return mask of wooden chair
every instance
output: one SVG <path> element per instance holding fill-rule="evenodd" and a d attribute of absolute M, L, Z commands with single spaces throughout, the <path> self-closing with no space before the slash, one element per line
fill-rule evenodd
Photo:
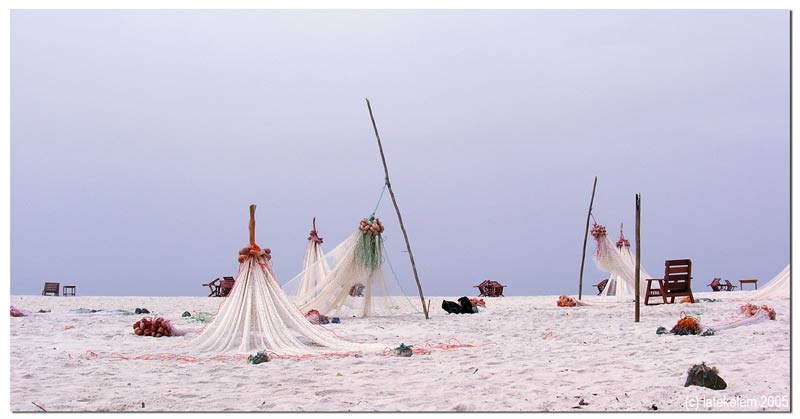
<path fill-rule="evenodd" d="M 363 297 L 363 290 L 365 289 L 365 285 L 360 283 L 359 283 L 352 286 L 349 291 L 349 295 L 353 297 Z"/>
<path fill-rule="evenodd" d="M 733 291 L 733 290 L 738 287 L 729 282 L 729 280 L 725 280 L 725 284 L 721 286 L 725 287 L 725 290 L 728 291 Z"/>
<path fill-rule="evenodd" d="M 691 289 L 691 269 L 692 263 L 690 259 L 681 259 L 679 260 L 666 260 L 664 277 L 655 279 L 647 279 L 648 282 L 645 297 L 645 305 L 649 305 L 650 298 L 656 297 L 660 297 L 665 305 L 667 302 L 667 298 L 671 298 L 669 303 L 674 303 L 675 297 L 684 296 L 688 296 L 691 303 L 695 303 Z M 658 283 L 657 288 L 652 284 Z"/>
<path fill-rule="evenodd" d="M 210 294 L 207 296 L 212 297 L 219 297 L 220 295 L 220 285 L 221 279 L 217 278 L 212 281 L 206 284 L 201 285 L 204 286 L 208 286 L 210 290 Z"/>
<path fill-rule="evenodd" d="M 235 285 L 235 281 L 233 277 L 223 277 L 220 286 L 219 290 L 219 294 L 221 297 L 225 297 L 229 295 Z"/>
<path fill-rule="evenodd" d="M 54 296 L 59 296 L 59 293 L 60 283 L 45 282 L 44 289 L 43 287 L 42 295 L 45 296 L 49 294 L 51 294 Z"/>
<path fill-rule="evenodd" d="M 707 284 L 707 286 L 711 287 L 714 292 L 718 292 L 722 290 L 723 285 L 721 283 L 721 278 L 714 278 L 710 284 Z"/>
<path fill-rule="evenodd" d="M 609 279 L 605 279 L 603 280 L 597 284 L 593 285 L 595 287 L 598 289 L 598 294 L 596 295 L 601 295 L 603 291 L 607 285 L 609 281 Z"/>

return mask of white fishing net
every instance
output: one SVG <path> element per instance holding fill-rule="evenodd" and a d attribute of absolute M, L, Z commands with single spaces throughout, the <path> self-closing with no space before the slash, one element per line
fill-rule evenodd
<path fill-rule="evenodd" d="M 309 234 L 307 246 L 304 258 L 303 269 L 302 275 L 299 279 L 299 287 L 297 294 L 301 299 L 306 300 L 316 296 L 319 289 L 322 284 L 321 282 L 330 274 L 331 268 L 324 256 L 322 249 L 323 238 L 319 237 L 315 228 Z"/>
<path fill-rule="evenodd" d="M 790 280 L 790 265 L 787 265 L 786 268 L 777 275 L 762 288 L 757 291 L 748 298 L 751 300 L 787 299 L 790 299 L 790 291 L 791 287 Z"/>
<path fill-rule="evenodd" d="M 635 300 L 635 259 L 631 254 L 629 245 L 616 246 L 608 237 L 605 229 L 602 225 L 594 224 L 592 234 L 595 239 L 597 247 L 593 257 L 598 269 L 610 275 L 608 284 L 600 295 L 619 302 Z M 644 299 L 647 283 L 646 279 L 653 278 L 640 266 L 640 297 Z"/>
<path fill-rule="evenodd" d="M 315 261 L 313 257 L 306 256 L 306 264 L 303 271 L 283 286 L 287 294 L 293 296 L 293 301 L 304 313 L 315 309 L 326 316 L 355 317 L 386 316 L 416 312 L 400 286 L 396 276 L 387 283 L 387 276 L 384 271 L 384 264 L 386 253 L 381 234 L 373 235 L 375 242 L 369 242 L 370 234 L 359 228 L 333 249 Z"/>
<path fill-rule="evenodd" d="M 262 251 L 256 256 L 249 256 L 241 263 L 233 289 L 225 299 L 214 319 L 190 344 L 195 349 L 202 352 L 227 353 L 248 353 L 265 350 L 284 355 L 294 355 L 341 351 L 381 350 L 380 346 L 363 344 L 345 340 L 334 335 L 332 331 L 310 323 L 284 293 L 276 279 L 269 264 L 269 257 Z"/>

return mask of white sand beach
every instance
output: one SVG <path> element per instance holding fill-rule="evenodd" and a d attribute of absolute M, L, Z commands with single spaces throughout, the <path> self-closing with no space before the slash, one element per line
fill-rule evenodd
<path fill-rule="evenodd" d="M 726 293 L 695 293 L 696 298 L 728 298 L 724 301 L 642 307 L 641 324 L 633 323 L 633 304 L 556 308 L 557 296 L 486 298 L 486 308 L 473 315 L 449 315 L 439 308 L 443 297 L 432 297 L 431 319 L 426 321 L 421 314 L 363 319 L 346 317 L 341 324 L 322 325 L 342 337 L 394 347 L 401 343 L 442 345 L 456 339 L 467 347 L 434 351 L 406 358 L 368 353 L 344 358 L 278 359 L 256 365 L 233 359 L 188 361 L 176 360 L 135 360 L 114 358 L 115 353 L 127 358 L 149 354 L 173 353 L 194 336 L 204 324 L 180 317 L 183 312 L 215 312 L 222 299 L 199 297 L 66 297 L 12 296 L 10 304 L 33 315 L 10 319 L 10 409 L 15 412 L 56 411 L 600 411 L 647 411 L 654 406 L 660 411 L 710 410 L 789 411 L 790 390 L 789 300 L 761 301 L 777 311 L 777 320 L 718 331 L 713 337 L 656 335 L 659 325 L 671 329 L 684 311 L 706 325 L 736 315 L 738 306 L 751 291 Z M 155 338 L 134 336 L 131 325 L 143 316 L 111 311 L 133 310 L 140 306 L 172 321 L 176 328 L 189 332 L 186 336 Z M 687 368 L 703 361 L 716 368 L 729 387 L 718 391 L 695 386 L 684 387 Z M 101 310 L 96 313 L 76 313 L 79 308 Z"/>

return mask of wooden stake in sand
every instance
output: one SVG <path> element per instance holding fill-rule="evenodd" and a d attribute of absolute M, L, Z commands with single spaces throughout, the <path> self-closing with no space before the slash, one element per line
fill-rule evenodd
<path fill-rule="evenodd" d="M 581 264 L 579 282 L 579 292 L 578 299 L 581 300 L 582 296 L 582 280 L 584 268 L 585 256 L 588 237 L 589 223 L 591 216 L 592 211 L 593 201 L 595 195 L 597 180 L 597 176 L 595 176 L 592 195 L 591 198 L 588 212 L 587 217 L 585 234 L 583 246 L 583 250 Z"/>
<path fill-rule="evenodd" d="M 388 170 L 380 138 L 369 100 L 365 99 L 367 104 L 371 120 L 377 140 L 382 160 L 385 173 L 385 184 L 391 196 L 398 218 L 399 222 L 405 241 L 416 282 L 418 288 L 422 306 L 426 320 L 429 319 L 429 314 L 428 309 L 426 306 L 422 288 L 419 279 L 413 255 L 408 237 L 404 225 L 400 211 L 393 192 L 389 178 Z"/>
<path fill-rule="evenodd" d="M 635 205 L 636 213 L 635 240 L 636 244 L 635 279 L 635 299 L 636 303 L 635 314 L 635 322 L 639 323 L 640 319 L 640 247 L 640 216 L 641 198 L 640 194 L 636 194 L 636 198 Z"/>

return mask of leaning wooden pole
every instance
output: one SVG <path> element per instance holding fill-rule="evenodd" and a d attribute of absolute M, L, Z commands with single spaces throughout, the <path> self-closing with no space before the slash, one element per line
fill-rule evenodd
<path fill-rule="evenodd" d="M 581 300 L 582 298 L 582 281 L 584 269 L 585 258 L 589 227 L 589 222 L 591 217 L 593 202 L 595 195 L 596 188 L 597 182 L 597 176 L 595 176 L 592 195 L 587 216 L 585 234 L 583 245 L 583 250 L 581 262 L 579 282 L 579 290 L 578 299 Z"/>
<path fill-rule="evenodd" d="M 395 207 L 399 222 L 405 241 L 416 282 L 418 288 L 423 310 L 426 320 L 429 319 L 429 312 L 426 304 L 414 259 L 409 240 L 397 202 L 390 183 L 387 165 L 380 138 L 369 100 L 365 99 L 367 104 L 371 120 L 377 140 L 382 161 L 385 173 L 385 183 Z"/>
<path fill-rule="evenodd" d="M 640 268 L 641 264 L 640 261 L 641 257 L 640 250 L 640 218 L 641 198 L 640 194 L 636 194 L 636 198 L 635 207 L 636 211 L 635 242 L 636 246 L 635 275 L 635 299 L 636 303 L 635 314 L 635 322 L 640 322 Z"/>

